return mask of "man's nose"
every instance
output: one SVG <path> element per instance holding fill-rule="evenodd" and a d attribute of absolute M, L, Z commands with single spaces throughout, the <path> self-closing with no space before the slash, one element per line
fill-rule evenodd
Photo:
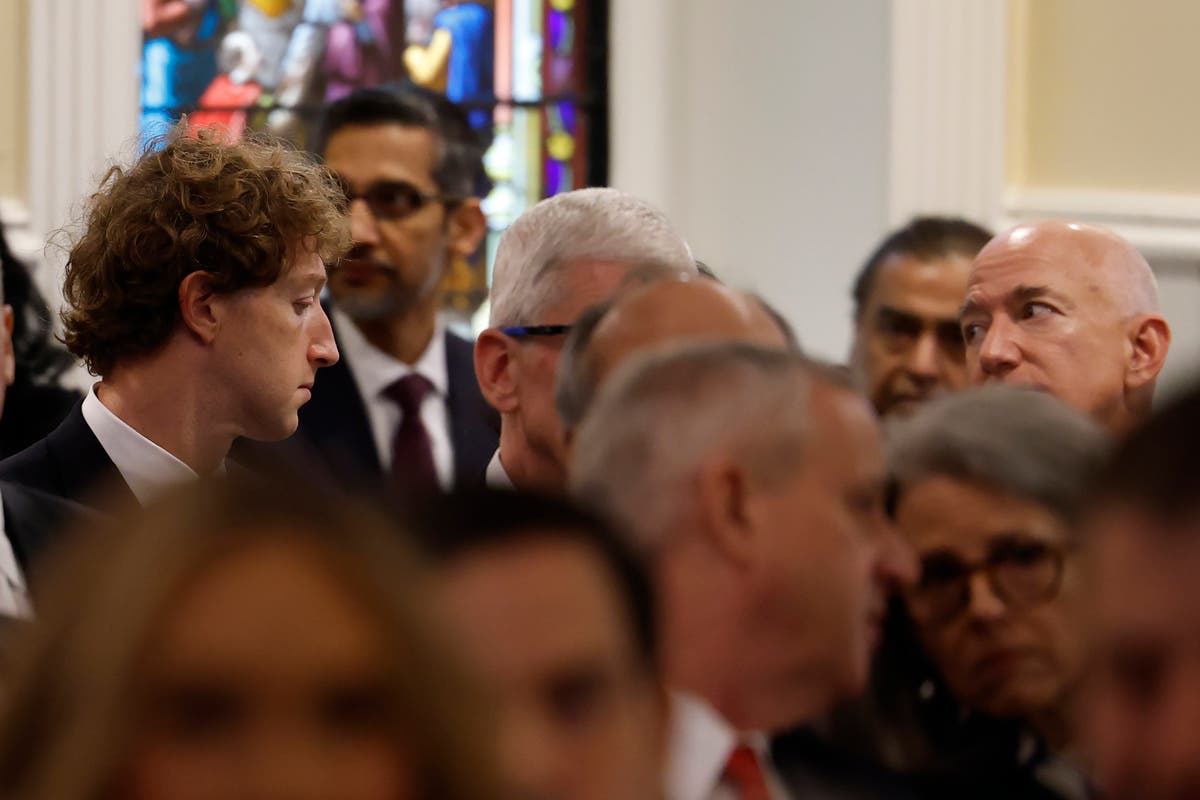
<path fill-rule="evenodd" d="M 1021 356 L 1015 340 L 1015 332 L 1010 324 L 1002 319 L 997 319 L 989 328 L 979 348 L 979 366 L 984 377 L 1002 377 L 1013 370 L 1020 362 Z"/>
<path fill-rule="evenodd" d="M 318 302 L 315 306 L 315 318 L 314 323 L 316 327 L 309 349 L 309 360 L 319 368 L 331 366 L 339 361 L 339 354 L 330 322 L 322 306 Z"/>
<path fill-rule="evenodd" d="M 936 333 L 932 331 L 924 331 L 917 338 L 906 354 L 905 367 L 910 374 L 925 381 L 936 381 L 940 373 L 940 357 L 939 344 Z"/>
<path fill-rule="evenodd" d="M 371 211 L 366 201 L 361 198 L 352 199 L 349 207 L 351 236 L 355 244 L 364 244 L 373 245 L 379 243 L 378 223 L 374 215 Z"/>
<path fill-rule="evenodd" d="M 877 573 L 889 591 L 898 591 L 906 589 L 915 584 L 918 573 L 918 565 L 915 552 L 909 543 L 890 521 L 885 521 L 879 541 L 879 549 L 877 565 Z"/>

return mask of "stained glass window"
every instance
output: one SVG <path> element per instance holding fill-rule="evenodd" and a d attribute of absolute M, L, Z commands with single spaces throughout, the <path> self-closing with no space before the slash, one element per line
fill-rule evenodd
<path fill-rule="evenodd" d="M 153 0 L 144 0 L 140 135 L 147 146 L 186 112 L 192 125 L 222 124 L 236 135 L 248 129 L 272 131 L 304 146 L 312 142 L 323 104 L 347 94 L 355 88 L 408 80 L 440 90 L 468 109 L 473 123 L 489 145 L 484 162 L 492 187 L 483 205 L 493 232 L 501 231 L 525 208 L 544 196 L 605 181 L 606 70 L 607 8 L 603 0 Z M 486 284 L 481 263 L 451 278 L 451 302 L 464 312 L 477 303 Z"/>

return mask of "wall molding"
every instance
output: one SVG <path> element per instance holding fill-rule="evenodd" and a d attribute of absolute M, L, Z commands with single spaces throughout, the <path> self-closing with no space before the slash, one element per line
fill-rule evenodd
<path fill-rule="evenodd" d="M 1006 0 L 894 0 L 892 4 L 889 190 L 888 222 L 897 227 L 916 214 L 959 214 L 987 224 L 996 224 L 1003 216 L 1008 28 Z"/>
<path fill-rule="evenodd" d="M 1037 219 L 1060 218 L 1088 222 L 1110 228 L 1125 238 L 1151 260 L 1169 260 L 1195 262 L 1200 267 L 1200 195 L 1164 194 L 1122 191 L 1049 188 L 1010 187 L 1004 194 L 1004 224 L 1016 224 Z"/>
<path fill-rule="evenodd" d="M 44 242 L 49 235 L 71 222 L 106 163 L 131 153 L 138 120 L 138 67 L 142 44 L 137 4 L 122 0 L 35 0 L 29 7 L 29 233 Z M 45 295 L 55 303 L 60 297 L 62 257 L 54 248 L 39 247 L 36 277 Z"/>

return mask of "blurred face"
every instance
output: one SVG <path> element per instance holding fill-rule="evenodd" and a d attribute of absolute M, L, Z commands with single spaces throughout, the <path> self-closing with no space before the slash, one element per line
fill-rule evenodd
<path fill-rule="evenodd" d="M 780 667 L 793 675 L 809 696 L 816 685 L 827 691 L 829 702 L 859 692 L 865 684 L 873 648 L 877 644 L 889 591 L 912 580 L 914 564 L 909 550 L 886 522 L 882 507 L 884 462 L 878 425 L 866 402 L 852 393 L 817 386 L 811 398 L 815 432 L 806 444 L 804 463 L 795 476 L 768 491 L 759 491 L 754 512 L 763 523 L 764 550 L 760 555 L 759 593 L 761 609 L 754 614 L 756 623 L 773 629 L 772 648 L 781 660 Z"/>
<path fill-rule="evenodd" d="M 568 800 L 648 799 L 659 796 L 663 702 L 648 667 L 639 657 L 628 613 L 599 557 L 580 544 L 542 539 L 531 540 L 471 553 L 444 570 L 443 595 L 451 626 L 484 680 L 491 685 L 501 704 L 500 750 L 505 771 L 522 796 Z"/>
<path fill-rule="evenodd" d="M 354 125 L 337 130 L 328 141 L 325 154 L 326 164 L 342 179 L 351 195 L 364 197 L 351 202 L 351 231 L 355 246 L 330 277 L 330 289 L 338 307 L 357 319 L 374 320 L 398 316 L 439 293 L 454 234 L 445 202 L 420 200 L 419 195 L 438 196 L 441 191 L 433 177 L 438 157 L 438 141 L 429 130 L 392 124 L 364 126 Z M 387 213 L 372 211 L 371 204 Z"/>
<path fill-rule="evenodd" d="M 153 635 L 135 686 L 139 692 L 133 746 L 119 778 L 119 796 L 148 800 L 198 800 L 340 798 L 391 800 L 416 796 L 412 775 L 388 709 L 387 664 L 378 627 L 315 555 L 292 545 L 268 542 L 248 547 L 211 567 L 178 597 Z"/>
<path fill-rule="evenodd" d="M 517 376 L 518 414 L 526 445 L 555 473 L 551 485 L 560 485 L 565 481 L 566 455 L 560 419 L 554 405 L 554 388 L 559 360 L 565 335 L 531 336 L 513 339 L 509 351 Z M 607 299 L 615 293 L 628 272 L 628 265 L 611 262 L 581 262 L 563 271 L 555 278 L 564 282 L 563 300 L 545 309 L 539 319 L 522 322 L 529 325 L 571 325 L 589 306 Z"/>
<path fill-rule="evenodd" d="M 270 286 L 241 290 L 213 301 L 221 317 L 216 342 L 221 393 L 240 434 L 254 439 L 277 440 L 292 435 L 298 426 L 297 409 L 311 398 L 311 391 L 318 368 L 336 363 L 338 354 L 330 325 L 318 299 L 327 273 L 319 256 L 303 248 L 298 248 L 278 279 Z"/>
<path fill-rule="evenodd" d="M 988 245 L 975 261 L 961 318 L 969 376 L 973 385 L 996 382 L 1040 388 L 1107 425 L 1123 413 L 1126 369 L 1131 347 L 1125 318 L 1116 305 L 1101 270 L 1093 268 L 1074 253 L 1051 243 L 1028 243 L 1017 235 L 1011 238 L 1012 244 Z"/>
<path fill-rule="evenodd" d="M 1084 654 L 1078 568 L 1068 549 L 1063 521 L 1042 506 L 999 491 L 945 477 L 932 477 L 904 490 L 897 509 L 897 526 L 916 549 L 921 571 L 919 582 L 907 595 L 908 607 L 924 645 L 955 696 L 970 707 L 1001 717 L 1028 717 L 1056 710 L 1067 698 L 1082 674 Z"/>
<path fill-rule="evenodd" d="M 880 415 L 910 413 L 921 403 L 943 392 L 959 390 L 967 385 L 964 349 L 958 314 L 966 292 L 970 259 L 961 255 L 926 261 L 897 254 L 888 258 L 880 265 L 871 294 L 858 319 L 854 355 L 855 365 L 864 378 L 869 397 Z"/>
<path fill-rule="evenodd" d="M 1085 708 L 1088 713 L 1086 730 L 1099 781 L 1108 796 L 1119 799 L 1174 800 L 1200 797 L 1200 596 L 1195 583 L 1200 570 L 1200 545 L 1193 529 L 1164 525 L 1142 513 L 1126 510 L 1106 514 L 1089 536 L 1095 591 L 1096 669 Z"/>

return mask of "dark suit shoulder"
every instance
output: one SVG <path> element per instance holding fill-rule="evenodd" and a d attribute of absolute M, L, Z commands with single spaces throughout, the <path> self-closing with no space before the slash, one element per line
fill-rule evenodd
<path fill-rule="evenodd" d="M 3 507 L 5 533 L 9 539 L 22 570 L 27 573 L 39 563 L 44 553 L 55 545 L 64 531 L 77 521 L 98 517 L 95 513 L 79 504 L 29 487 L 0 480 L 0 497 Z"/>
<path fill-rule="evenodd" d="M 132 499 L 132 495 L 113 463 L 85 420 L 80 401 L 59 425 L 47 436 L 20 452 L 0 462 L 0 479 L 31 488 L 47 494 L 77 502 L 89 502 L 95 491 L 102 488 L 108 491 L 108 500 L 114 503 Z"/>
<path fill-rule="evenodd" d="M 499 445 L 500 415 L 486 401 L 481 392 L 474 369 L 474 346 L 472 342 L 447 330 L 445 335 L 447 368 L 449 380 L 449 394 L 447 403 L 451 420 L 451 431 L 455 455 L 456 486 L 482 486 L 487 466 Z"/>

